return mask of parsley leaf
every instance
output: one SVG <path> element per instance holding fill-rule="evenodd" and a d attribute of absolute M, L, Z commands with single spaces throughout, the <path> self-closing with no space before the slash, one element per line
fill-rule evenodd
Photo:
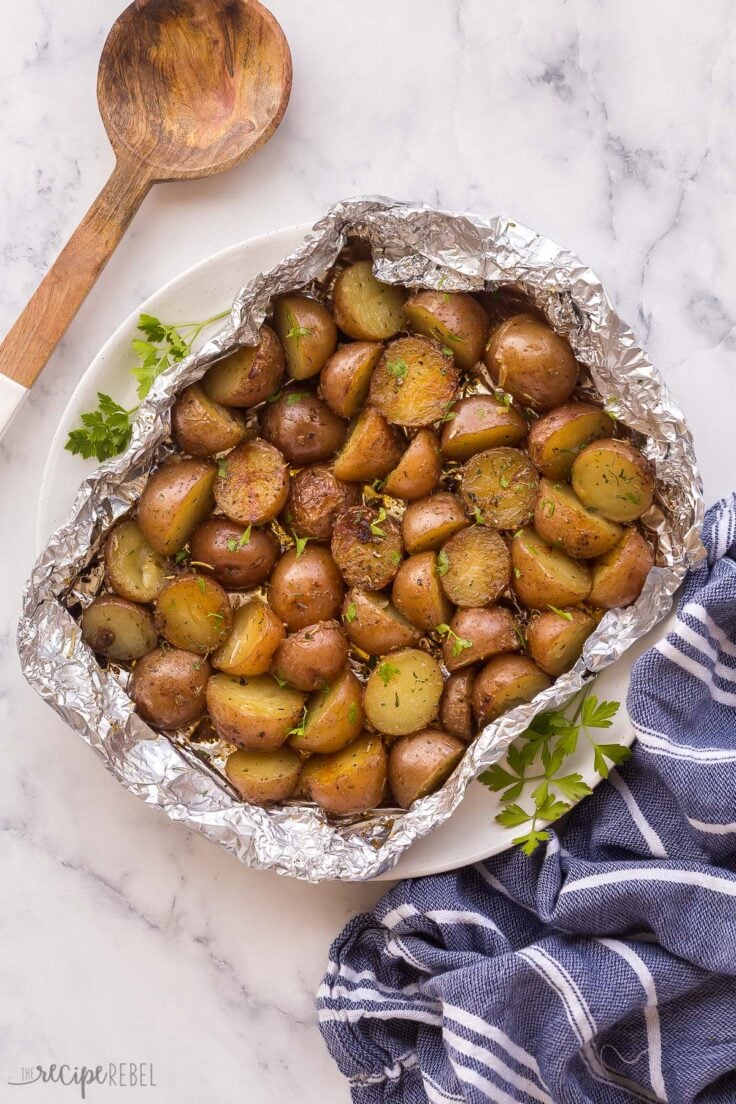
<path fill-rule="evenodd" d="M 568 611 L 559 608 L 548 603 L 548 609 L 560 617 L 568 621 L 572 622 L 574 618 L 572 613 Z"/>
<path fill-rule="evenodd" d="M 377 667 L 377 672 L 385 687 L 395 675 L 400 673 L 400 668 L 388 662 L 384 662 Z"/>
<path fill-rule="evenodd" d="M 408 365 L 406 361 L 402 359 L 387 362 L 386 366 L 387 372 L 399 380 L 403 380 L 406 376 L 408 372 Z"/>
<path fill-rule="evenodd" d="M 98 409 L 81 415 L 82 427 L 70 431 L 65 447 L 70 453 L 82 455 L 84 459 L 94 458 L 103 461 L 125 450 L 131 439 L 132 431 L 130 416 L 133 411 L 127 411 L 109 396 L 103 393 L 98 393 Z"/>
<path fill-rule="evenodd" d="M 449 559 L 448 555 L 444 549 L 441 549 L 438 554 L 437 561 L 437 572 L 438 576 L 442 577 L 446 575 L 449 569 Z"/>
<path fill-rule="evenodd" d="M 357 610 L 355 605 L 352 601 L 348 606 L 345 613 L 344 618 L 349 624 L 354 621 L 357 615 Z"/>

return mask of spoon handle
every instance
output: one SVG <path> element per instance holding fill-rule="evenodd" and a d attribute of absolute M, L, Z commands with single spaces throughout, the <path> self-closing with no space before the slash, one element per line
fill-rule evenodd
<path fill-rule="evenodd" d="M 7 426 L 20 403 L 42 370 L 124 233 L 150 187 L 152 182 L 141 162 L 119 159 L 112 174 L 0 346 L 0 435 Z"/>

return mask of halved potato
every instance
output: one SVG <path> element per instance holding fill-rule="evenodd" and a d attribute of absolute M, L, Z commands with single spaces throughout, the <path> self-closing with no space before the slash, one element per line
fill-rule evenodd
<path fill-rule="evenodd" d="M 341 511 L 335 523 L 331 543 L 332 555 L 343 577 L 349 586 L 371 590 L 384 589 L 395 576 L 402 558 L 403 546 L 399 524 L 382 509 L 378 511 L 366 506 L 354 506 Z"/>
<path fill-rule="evenodd" d="M 503 403 L 492 396 L 478 394 L 461 399 L 454 404 L 448 413 L 442 430 L 441 447 L 443 455 L 452 460 L 466 460 L 477 453 L 501 446 L 513 446 L 525 441 L 529 424 L 517 408 Z"/>
<path fill-rule="evenodd" d="M 415 649 L 406 649 L 392 653 L 380 661 L 371 675 L 365 688 L 364 707 L 368 722 L 377 730 L 391 736 L 404 735 L 427 727 L 436 716 L 443 687 L 442 672 L 436 660 L 425 652 Z"/>
<path fill-rule="evenodd" d="M 287 636 L 280 644 L 273 658 L 272 669 L 277 678 L 300 690 L 311 691 L 326 687 L 345 666 L 348 656 L 348 645 L 337 621 L 330 620 L 316 623 Z"/>
<path fill-rule="evenodd" d="M 213 365 L 203 377 L 202 386 L 207 395 L 215 401 L 230 406 L 250 408 L 266 400 L 276 392 L 282 379 L 284 368 L 284 351 L 274 331 L 265 324 L 261 330 L 259 343 L 255 346 L 240 348 Z"/>
<path fill-rule="evenodd" d="M 274 654 L 285 637 L 285 631 L 281 622 L 273 611 L 263 601 L 252 599 L 234 611 L 231 631 L 227 638 L 211 656 L 213 666 L 229 675 L 247 677 L 265 674 L 269 669 Z"/>
<path fill-rule="evenodd" d="M 344 418 L 353 418 L 363 406 L 367 396 L 372 372 L 383 352 L 383 345 L 379 342 L 350 342 L 342 346 L 330 357 L 321 372 L 318 391 L 320 396 L 334 413 Z"/>
<path fill-rule="evenodd" d="M 624 530 L 624 535 L 619 543 L 593 565 L 593 585 L 588 599 L 591 605 L 604 609 L 609 609 L 628 606 L 639 597 L 647 577 L 654 563 L 654 554 L 650 545 L 636 529 L 631 528 Z"/>
<path fill-rule="evenodd" d="M 529 433 L 527 446 L 530 458 L 542 474 L 553 480 L 565 480 L 569 475 L 573 462 L 581 450 L 590 442 L 601 437 L 610 437 L 614 427 L 612 419 L 602 410 L 591 404 L 580 402 L 571 402 L 557 408 L 534 421 Z"/>
<path fill-rule="evenodd" d="M 107 583 L 119 596 L 135 602 L 148 603 L 154 600 L 164 584 L 168 566 L 166 559 L 152 548 L 135 520 L 128 519 L 116 524 L 106 540 L 104 553 L 105 573 Z"/>
<path fill-rule="evenodd" d="M 274 306 L 274 328 L 284 348 L 287 372 L 295 380 L 307 379 L 319 373 L 337 346 L 337 332 L 334 320 L 328 310 L 315 300 L 303 296 L 289 295 L 278 299 Z"/>
<path fill-rule="evenodd" d="M 482 727 L 518 705 L 530 702 L 539 693 L 552 685 L 549 678 L 528 656 L 516 655 L 501 655 L 493 658 L 485 665 L 475 679 L 473 690 L 473 708 L 478 724 Z"/>
<path fill-rule="evenodd" d="M 538 489 L 539 477 L 535 469 L 525 454 L 515 448 L 499 447 L 476 454 L 467 461 L 462 472 L 461 495 L 469 511 L 486 524 L 499 529 L 515 529 L 532 519 Z"/>
<path fill-rule="evenodd" d="M 363 260 L 350 265 L 339 274 L 333 287 L 332 298 L 333 313 L 338 326 L 347 336 L 368 341 L 383 341 L 393 336 L 402 328 L 404 321 L 403 305 L 407 294 L 401 286 L 384 284 L 373 275 L 371 261 Z"/>
<path fill-rule="evenodd" d="M 575 460 L 572 467 L 572 483 L 574 491 L 586 506 L 612 521 L 629 523 L 644 514 L 652 504 L 655 487 L 655 477 L 653 467 L 640 451 L 627 442 L 608 438 L 596 441 L 586 446 Z"/>
<path fill-rule="evenodd" d="M 515 534 L 511 546 L 513 589 L 519 600 L 528 608 L 545 609 L 551 606 L 564 607 L 578 604 L 588 598 L 592 585 L 592 577 L 590 568 L 550 545 L 531 529 L 524 529 Z"/>
<path fill-rule="evenodd" d="M 290 463 L 301 466 L 329 460 L 343 445 L 347 431 L 347 424 L 335 415 L 323 401 L 306 388 L 289 388 L 263 407 L 260 416 L 261 427 L 264 438 L 277 447 Z"/>
<path fill-rule="evenodd" d="M 405 337 L 391 341 L 370 378 L 369 400 L 389 422 L 407 427 L 426 426 L 441 419 L 454 399 L 460 375 L 451 356 L 446 356 L 436 344 L 419 337 Z"/>
<path fill-rule="evenodd" d="M 454 534 L 467 527 L 470 523 L 460 502 L 452 493 L 440 491 L 429 496 L 410 503 L 403 516 L 401 530 L 404 543 L 408 551 L 413 554 L 438 549 Z"/>
<path fill-rule="evenodd" d="M 138 523 L 148 543 L 158 552 L 164 555 L 172 555 L 182 549 L 197 526 L 214 508 L 213 486 L 217 472 L 215 465 L 209 461 L 198 459 L 179 459 L 164 464 L 150 475 L 138 503 Z"/>
<path fill-rule="evenodd" d="M 97 653 L 117 662 L 129 661 L 141 657 L 156 647 L 158 638 L 152 615 L 148 610 L 137 604 L 117 596 L 104 595 L 94 599 L 84 610 L 81 619 L 82 639 Z"/>
<path fill-rule="evenodd" d="M 557 547 L 561 547 L 573 557 L 584 559 L 595 558 L 610 550 L 618 541 L 622 534 L 621 526 L 586 508 L 569 486 L 543 478 L 540 484 L 534 515 L 534 526 L 540 536 Z"/>
<path fill-rule="evenodd" d="M 259 805 L 285 801 L 292 795 L 296 788 L 301 768 L 301 757 L 290 748 L 283 747 L 273 751 L 257 751 L 240 749 L 230 754 L 225 765 L 225 773 L 229 781 L 245 800 L 252 804 Z"/>
<path fill-rule="evenodd" d="M 353 644 L 368 655 L 383 655 L 397 648 L 410 646 L 419 642 L 421 631 L 399 612 L 383 593 L 355 588 L 346 593 L 342 608 L 343 629 Z"/>
<path fill-rule="evenodd" d="M 191 723 L 203 715 L 206 708 L 206 687 L 212 673 L 210 665 L 204 657 L 176 649 L 159 647 L 143 656 L 136 662 L 128 691 L 138 713 L 146 722 L 168 730 L 178 728 Z"/>
<path fill-rule="evenodd" d="M 290 737 L 289 742 L 293 747 L 301 751 L 328 754 L 342 749 L 361 733 L 364 721 L 363 690 L 360 682 L 347 667 L 330 685 L 326 691 L 317 691 L 309 698 L 304 725 Z"/>
<path fill-rule="evenodd" d="M 282 453 L 271 444 L 260 437 L 242 444 L 231 451 L 220 466 L 214 486 L 215 501 L 220 510 L 232 520 L 243 525 L 254 524 L 263 524 L 276 518 L 286 503 L 289 487 L 288 469 Z"/>
<path fill-rule="evenodd" d="M 339 816 L 364 813 L 380 804 L 386 783 L 387 761 L 385 749 L 379 737 L 371 733 L 365 733 L 346 747 L 330 755 L 314 755 L 305 764 L 302 770 L 301 782 L 305 790 L 314 802 L 330 815 Z"/>
<path fill-rule="evenodd" d="M 484 358 L 495 383 L 522 404 L 540 411 L 548 411 L 568 400 L 576 385 L 578 369 L 574 355 L 568 343 L 543 322 L 529 314 L 518 314 L 503 322 L 491 335 Z"/>
<path fill-rule="evenodd" d="M 333 469 L 326 465 L 314 465 L 302 469 L 291 479 L 289 496 L 283 516 L 287 526 L 299 535 L 326 540 L 330 538 L 337 516 L 343 510 L 360 502 L 360 486 L 336 478 Z"/>
<path fill-rule="evenodd" d="M 476 735 L 476 727 L 472 710 L 472 692 L 476 669 L 464 669 L 452 673 L 445 683 L 440 704 L 439 717 L 442 728 L 468 744 Z"/>
<path fill-rule="evenodd" d="M 443 633 L 443 661 L 448 671 L 452 672 L 489 658 L 494 655 L 519 651 L 523 638 L 518 625 L 510 610 L 500 606 L 490 606 L 483 608 L 468 608 L 458 610 Z"/>
<path fill-rule="evenodd" d="M 497 532 L 482 525 L 473 525 L 457 533 L 443 545 L 441 554 L 440 575 L 442 588 L 454 604 L 465 607 L 484 606 L 496 600 L 508 587 L 511 574 L 510 554 L 505 542 Z"/>
<path fill-rule="evenodd" d="M 168 582 L 159 594 L 156 605 L 155 622 L 158 630 L 172 645 L 183 650 L 205 654 L 218 647 L 228 635 L 232 626 L 232 611 L 227 594 L 219 584 L 212 579 L 196 573 L 185 573 Z"/>
<path fill-rule="evenodd" d="M 245 421 L 240 414 L 211 399 L 199 385 L 195 384 L 185 389 L 178 397 L 172 409 L 172 434 L 182 451 L 194 457 L 206 457 L 228 450 L 245 440 L 248 433 Z"/>
<path fill-rule="evenodd" d="M 219 515 L 208 519 L 199 526 L 192 535 L 190 542 L 191 564 L 202 570 L 210 570 L 216 581 L 229 590 L 248 590 L 264 582 L 269 576 L 278 558 L 280 549 L 277 539 L 270 530 L 244 527 Z"/>
<path fill-rule="evenodd" d="M 457 363 L 462 369 L 470 370 L 482 356 L 488 337 L 490 325 L 486 311 L 471 295 L 463 292 L 447 292 L 427 290 L 420 290 L 411 295 L 404 307 L 404 311 L 408 328 L 418 334 L 436 339 L 442 346 L 451 350 Z"/>
<path fill-rule="evenodd" d="M 452 607 L 440 584 L 437 555 L 433 550 L 414 555 L 403 561 L 396 575 L 392 589 L 392 600 L 398 611 L 421 630 L 430 631 L 447 622 L 452 613 Z"/>
<path fill-rule="evenodd" d="M 573 608 L 543 612 L 532 620 L 527 630 L 527 642 L 530 654 L 541 669 L 554 678 L 569 670 L 574 664 L 581 654 L 585 641 L 595 628 L 596 623 L 594 618 L 583 610 Z"/>
<path fill-rule="evenodd" d="M 346 481 L 366 482 L 385 477 L 400 460 L 403 446 L 396 432 L 379 412 L 370 406 L 361 412 L 351 428 L 343 450 L 336 458 L 334 466 L 335 476 Z"/>
<path fill-rule="evenodd" d="M 424 427 L 417 432 L 395 468 L 387 476 L 383 489 L 385 493 L 393 497 L 409 500 L 419 499 L 429 494 L 439 482 L 442 472 L 442 466 L 439 442 L 435 434 Z"/>
<path fill-rule="evenodd" d="M 284 744 L 292 729 L 298 725 L 304 710 L 305 695 L 294 689 L 282 687 L 270 676 L 258 676 L 248 680 L 217 673 L 210 678 L 206 688 L 207 710 L 220 738 L 254 750 L 272 751 Z"/>
<path fill-rule="evenodd" d="M 388 759 L 388 779 L 390 788 L 399 805 L 407 809 L 417 800 L 440 788 L 452 773 L 464 754 L 466 747 L 459 739 L 439 729 L 428 729 L 401 737 L 391 747 Z"/>
<path fill-rule="evenodd" d="M 337 616 L 341 606 L 344 588 L 342 577 L 328 549 L 323 546 L 310 544 L 298 556 L 296 549 L 291 549 L 284 554 L 274 568 L 269 585 L 269 604 L 291 632 L 321 621 L 328 620 Z"/>

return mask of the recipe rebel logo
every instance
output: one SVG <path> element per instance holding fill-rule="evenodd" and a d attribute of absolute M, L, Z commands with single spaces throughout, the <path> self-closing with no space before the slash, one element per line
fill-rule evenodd
<path fill-rule="evenodd" d="M 35 1065 L 21 1068 L 19 1078 L 8 1081 L 8 1085 L 16 1087 L 39 1084 L 59 1085 L 72 1088 L 77 1087 L 81 1100 L 87 1100 L 87 1090 L 92 1086 L 111 1088 L 156 1088 L 153 1064 L 140 1062 L 114 1062 L 92 1067 L 66 1064 Z"/>

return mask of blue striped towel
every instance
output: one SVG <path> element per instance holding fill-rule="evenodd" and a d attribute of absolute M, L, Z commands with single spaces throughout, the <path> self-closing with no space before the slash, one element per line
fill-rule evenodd
<path fill-rule="evenodd" d="M 736 1102 L 736 496 L 709 510 L 703 531 L 709 558 L 686 580 L 675 625 L 666 639 L 636 662 L 627 704 L 638 738 L 633 757 L 562 821 L 549 842 L 528 859 L 516 849 L 461 871 L 399 883 L 377 906 L 374 914 L 355 917 L 332 947 L 330 965 L 317 999 L 322 1032 L 358 1104 L 447 1104 L 454 1101 L 559 1104 L 578 1102 L 668 1101 L 675 1104 Z"/>

